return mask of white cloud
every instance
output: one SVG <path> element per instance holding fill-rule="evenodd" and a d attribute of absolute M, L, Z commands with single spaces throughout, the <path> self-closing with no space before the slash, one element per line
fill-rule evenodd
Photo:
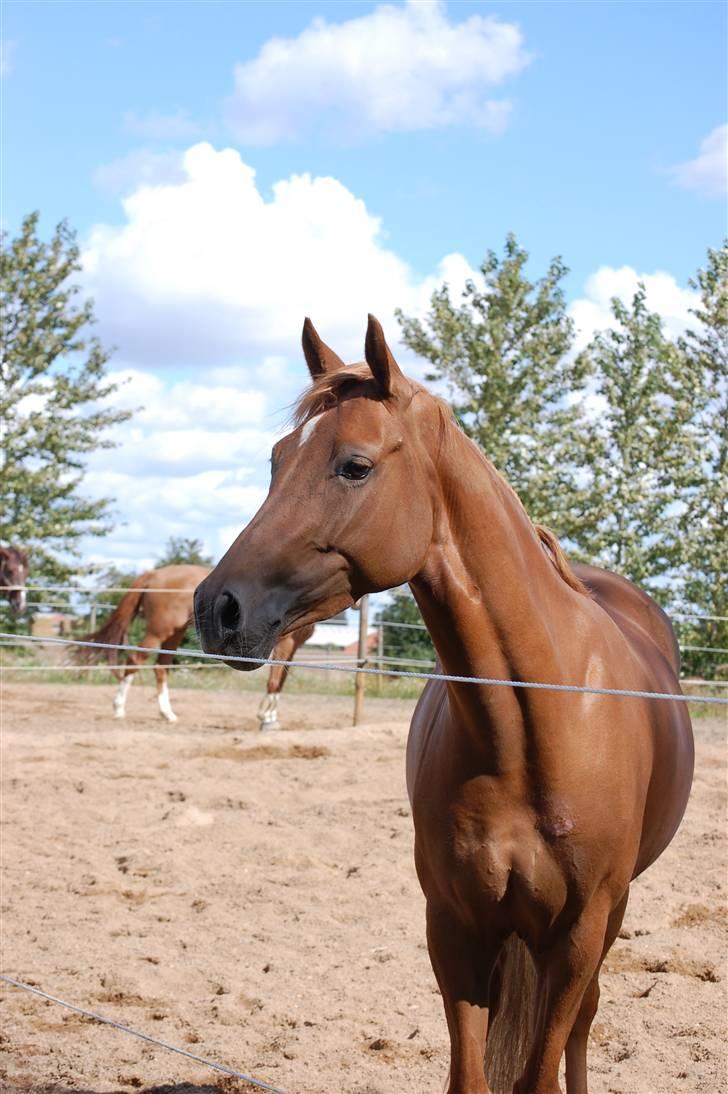
<path fill-rule="evenodd" d="M 645 285 L 647 307 L 662 316 L 665 330 L 672 338 L 683 332 L 691 319 L 690 308 L 695 307 L 698 300 L 697 294 L 691 290 L 682 288 L 671 274 L 661 271 L 650 274 L 640 273 L 628 265 L 618 268 L 602 266 L 586 280 L 584 296 L 573 301 L 568 309 L 577 329 L 576 349 L 581 350 L 590 341 L 595 331 L 606 329 L 614 323 L 610 302 L 615 296 L 629 305 L 640 283 Z"/>
<path fill-rule="evenodd" d="M 296 38 L 268 40 L 254 59 L 235 66 L 235 90 L 228 103 L 228 119 L 241 141 L 266 144 L 282 140 L 300 140 L 317 130 L 331 131 L 348 142 L 374 133 L 465 125 L 498 133 L 506 125 L 510 108 L 508 101 L 488 99 L 488 90 L 520 72 L 530 62 L 519 26 L 475 13 L 461 22 L 450 22 L 442 0 L 408 0 L 403 6 L 381 5 L 365 16 L 334 24 L 318 17 Z"/>
<path fill-rule="evenodd" d="M 113 428 L 110 435 L 118 447 L 95 452 L 89 459 L 83 487 L 90 497 L 113 497 L 120 522 L 114 535 L 105 540 L 88 540 L 86 552 L 91 559 L 140 568 L 151 564 L 172 534 L 198 537 L 217 559 L 231 542 L 226 532 L 234 520 L 239 530 L 252 516 L 266 495 L 269 452 L 278 434 L 268 426 L 266 392 L 245 387 L 251 376 L 240 375 L 241 386 L 199 384 L 186 379 L 168 382 L 146 370 L 112 370 L 109 379 L 122 385 L 110 400 L 116 407 L 135 409 L 134 418 Z"/>
<path fill-rule="evenodd" d="M 259 364 L 264 353 L 300 360 L 300 333 L 303 316 L 310 315 L 326 339 L 347 359 L 360 359 L 368 310 L 378 315 L 395 341 L 394 307 L 417 311 L 444 276 L 456 283 L 473 273 L 463 256 L 448 256 L 430 278 L 420 280 L 397 254 L 384 245 L 381 222 L 362 202 L 335 178 L 295 175 L 274 184 L 269 201 L 257 188 L 254 170 L 232 149 L 216 151 L 208 144 L 197 144 L 178 157 L 179 180 L 143 183 L 123 201 L 127 221 L 120 227 L 97 225 L 91 232 L 83 254 L 86 284 L 94 298 L 104 340 L 119 347 L 121 359 L 136 366 L 156 367 L 167 364 L 224 367 Z"/>
<path fill-rule="evenodd" d="M 717 127 L 701 141 L 699 154 L 693 159 L 673 167 L 671 173 L 676 185 L 695 192 L 702 196 L 711 197 L 722 197 L 728 189 L 728 123 Z"/>

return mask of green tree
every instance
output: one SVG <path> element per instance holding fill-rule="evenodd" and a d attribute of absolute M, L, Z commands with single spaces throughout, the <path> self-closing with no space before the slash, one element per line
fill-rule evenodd
<path fill-rule="evenodd" d="M 467 283 L 459 305 L 453 302 L 447 284 L 433 293 L 425 322 L 397 313 L 404 343 L 434 366 L 427 379 L 446 379 L 455 412 L 466 433 L 472 437 L 513 486 L 532 517 L 549 525 L 560 535 L 569 531 L 563 518 L 572 508 L 573 496 L 579 492 L 573 470 L 575 441 L 581 412 L 574 394 L 582 388 L 581 362 L 570 355 L 574 332 L 560 284 L 568 271 L 558 257 L 551 262 L 545 276 L 532 283 L 524 276 L 528 255 L 509 234 L 502 259 L 490 250 L 480 268 L 483 284 Z"/>
<path fill-rule="evenodd" d="M 590 374 L 596 410 L 582 440 L 583 466 L 588 482 L 569 523 L 582 556 L 648 587 L 663 600 L 671 598 L 670 581 L 681 559 L 677 516 L 696 475 L 696 437 L 691 424 L 695 411 L 695 370 L 683 349 L 665 335 L 660 316 L 648 310 L 644 286 L 640 284 L 629 306 L 616 298 L 612 300 L 613 328 L 597 333 L 580 358 Z"/>
<path fill-rule="evenodd" d="M 196 538 L 188 538 L 180 536 L 171 536 L 168 540 L 163 553 L 156 563 L 156 567 L 178 564 L 190 564 L 202 566 L 213 566 L 213 559 L 206 554 L 203 542 Z"/>
<path fill-rule="evenodd" d="M 728 244 L 727 240 L 719 250 L 709 250 L 706 265 L 689 284 L 700 294 L 700 302 L 692 313 L 698 323 L 682 339 L 683 351 L 691 361 L 696 379 L 697 405 L 692 425 L 696 442 L 695 480 L 687 494 L 680 521 L 680 530 L 683 555 L 680 579 L 680 594 L 684 610 L 718 618 L 701 621 L 693 620 L 681 626 L 681 638 L 686 645 L 709 647 L 726 650 L 723 656 L 697 651 L 686 651 L 685 670 L 710 677 L 716 673 L 728 676 L 728 570 Z"/>
<path fill-rule="evenodd" d="M 425 624 L 412 594 L 406 589 L 396 591 L 390 603 L 380 612 L 377 623 L 398 624 L 383 627 L 383 652 L 385 657 L 434 661 L 435 653 L 428 631 L 421 629 Z M 402 665 L 403 668 L 415 668 L 415 666 Z"/>
<path fill-rule="evenodd" d="M 30 549 L 32 574 L 61 581 L 78 569 L 72 560 L 79 557 L 79 541 L 86 536 L 103 536 L 111 530 L 111 498 L 89 499 L 82 490 L 85 460 L 92 451 L 113 446 L 108 434 L 109 427 L 128 418 L 130 413 L 109 407 L 108 400 L 118 387 L 105 377 L 109 354 L 88 330 L 94 321 L 92 301 L 79 301 L 80 286 L 73 284 L 73 277 L 81 268 L 75 234 L 64 221 L 57 227 L 49 243 L 38 238 L 38 213 L 25 217 L 19 235 L 10 241 L 3 232 L 0 259 L 0 290 L 2 305 L 0 368 L 0 431 L 3 443 L 0 470 L 0 539 Z"/>

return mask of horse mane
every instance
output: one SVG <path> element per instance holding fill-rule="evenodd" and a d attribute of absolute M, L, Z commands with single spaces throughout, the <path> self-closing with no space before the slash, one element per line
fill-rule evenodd
<path fill-rule="evenodd" d="M 535 530 L 547 554 L 553 563 L 557 571 L 565 582 L 574 590 L 586 596 L 591 596 L 589 589 L 575 574 L 566 555 L 554 533 L 544 526 L 532 521 Z"/>
<path fill-rule="evenodd" d="M 381 400 L 382 396 L 367 363 L 359 363 L 329 371 L 318 377 L 309 388 L 304 391 L 293 407 L 292 422 L 296 428 L 321 413 L 333 408 L 338 403 L 345 392 L 357 386 L 364 385 L 366 395 Z M 544 526 L 532 521 L 513 487 L 476 444 L 477 449 L 488 466 L 492 468 L 506 489 L 521 507 L 539 540 L 547 556 L 564 582 L 575 591 L 587 596 L 591 595 L 588 589 L 574 572 L 555 534 Z M 434 400 L 438 407 L 442 433 L 446 432 L 448 423 L 459 432 L 463 432 L 450 406 L 445 400 L 410 380 L 413 395 L 424 391 Z"/>
<path fill-rule="evenodd" d="M 291 417 L 293 425 L 297 427 L 321 413 L 334 407 L 346 390 L 364 384 L 371 388 L 371 397 L 382 400 L 382 395 L 367 363 L 359 363 L 323 373 L 302 394 L 294 405 Z"/>

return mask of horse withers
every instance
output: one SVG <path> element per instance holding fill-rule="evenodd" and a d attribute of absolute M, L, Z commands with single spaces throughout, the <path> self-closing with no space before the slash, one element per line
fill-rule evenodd
<path fill-rule="evenodd" d="M 693 768 L 692 731 L 683 702 L 429 681 L 414 712 L 407 750 L 407 777 L 415 831 L 415 864 L 426 899 L 427 941 L 444 1004 L 451 1042 L 450 1094 L 557 1094 L 560 1060 L 566 1055 L 566 1094 L 587 1094 L 587 1038 L 598 1004 L 600 967 L 619 930 L 632 881 L 658 857 L 676 832 L 688 800 Z M 595 568 L 570 566 L 554 536 L 532 523 L 512 489 L 456 424 L 447 405 L 401 373 L 375 319 L 369 317 L 364 364 L 346 367 L 305 321 L 302 346 L 314 383 L 298 402 L 294 429 L 273 448 L 271 489 L 263 505 L 195 595 L 202 646 L 220 655 L 266 657 L 280 637 L 342 611 L 364 594 L 410 582 L 445 674 L 679 694 L 677 645 L 668 618 L 648 596 L 625 579 Z"/>
<path fill-rule="evenodd" d="M 9 546 L 0 546 L 0 594 L 6 597 L 13 611 L 20 615 L 25 611 L 27 600 L 25 586 L 29 571 L 29 557 L 26 550 Z"/>

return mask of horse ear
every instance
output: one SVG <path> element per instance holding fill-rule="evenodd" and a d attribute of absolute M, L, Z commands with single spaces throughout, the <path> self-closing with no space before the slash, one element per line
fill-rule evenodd
<path fill-rule="evenodd" d="M 365 345 L 365 359 L 385 397 L 392 395 L 397 385 L 404 377 L 387 344 L 381 324 L 373 315 L 369 313 Z"/>
<path fill-rule="evenodd" d="M 313 381 L 328 372 L 344 367 L 344 363 L 338 355 L 321 340 L 310 319 L 306 317 L 304 321 L 302 335 L 302 344 L 304 355 Z"/>

